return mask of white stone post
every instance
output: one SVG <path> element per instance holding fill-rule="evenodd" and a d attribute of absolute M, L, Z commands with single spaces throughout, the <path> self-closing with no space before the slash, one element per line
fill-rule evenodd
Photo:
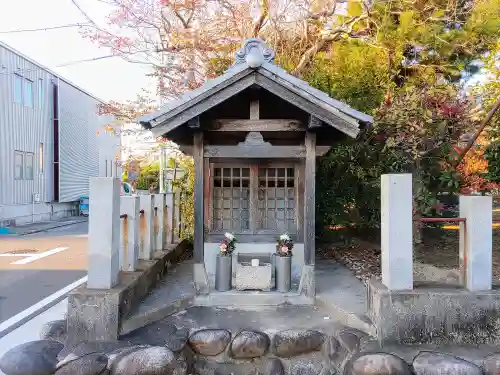
<path fill-rule="evenodd" d="M 139 196 L 136 195 L 132 196 L 121 196 L 121 213 L 128 216 L 124 218 L 127 228 L 126 239 L 122 234 L 122 241 L 127 243 L 126 249 L 127 249 L 126 253 L 122 254 L 123 259 L 121 263 L 123 271 L 135 271 L 136 269 L 137 261 L 139 257 L 139 231 L 140 209 L 140 200 Z"/>
<path fill-rule="evenodd" d="M 164 226 L 165 212 L 165 194 L 161 193 L 162 194 L 155 194 L 154 199 L 155 207 L 157 208 L 156 212 L 157 218 L 158 231 L 156 234 L 156 247 L 155 245 L 156 250 L 163 250 L 164 246 L 165 224 Z"/>
<path fill-rule="evenodd" d="M 466 289 L 472 291 L 491 290 L 492 286 L 492 196 L 460 196 L 459 205 L 460 217 L 466 219 L 466 223 L 460 223 L 460 253 L 460 265 L 462 282 Z"/>
<path fill-rule="evenodd" d="M 140 195 L 140 209 L 144 211 L 144 230 L 141 236 L 140 254 L 139 258 L 146 260 L 151 260 L 153 256 L 155 243 L 154 232 L 154 195 L 149 194 L 145 195 Z"/>
<path fill-rule="evenodd" d="M 167 245 L 169 245 L 173 243 L 173 228 L 174 206 L 174 194 L 170 192 L 166 194 L 166 200 L 165 204 L 167 208 L 166 228 L 165 243 Z"/>
<path fill-rule="evenodd" d="M 111 289 L 118 283 L 119 265 L 120 217 L 120 183 L 119 179 L 110 177 L 97 177 L 90 179 L 89 206 L 89 225 L 88 248 L 88 276 L 87 287 L 91 289 Z"/>
<path fill-rule="evenodd" d="M 413 289 L 413 243 L 412 232 L 413 228 L 412 197 L 412 174 L 387 174 L 381 176 L 381 243 L 382 255 L 381 259 L 382 277 L 382 283 L 390 290 L 409 290 Z"/>

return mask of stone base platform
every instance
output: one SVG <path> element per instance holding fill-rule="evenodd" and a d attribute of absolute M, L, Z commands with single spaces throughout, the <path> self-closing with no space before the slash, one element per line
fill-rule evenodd
<path fill-rule="evenodd" d="M 350 271 L 341 265 L 330 261 L 318 261 L 315 267 L 316 296 L 315 300 L 299 292 L 300 285 L 294 282 L 289 293 L 283 293 L 272 291 L 268 292 L 254 291 L 240 291 L 234 290 L 223 292 L 211 291 L 207 294 L 197 294 L 194 280 L 192 260 L 180 264 L 173 268 L 157 286 L 143 301 L 140 305 L 122 320 L 120 334 L 126 334 L 167 317 L 191 306 L 236 307 L 243 309 L 251 309 L 255 307 L 265 308 L 271 306 L 293 305 L 302 306 L 316 306 L 324 310 L 325 314 L 344 325 L 358 329 L 372 335 L 376 333 L 373 326 L 367 317 L 366 298 L 366 288 Z"/>
<path fill-rule="evenodd" d="M 389 291 L 379 280 L 372 280 L 369 286 L 369 313 L 377 332 L 379 340 L 385 344 L 397 343 L 410 344 L 422 344 L 429 343 L 446 345 L 451 344 L 473 345 L 490 344 L 500 345 L 500 290 L 497 286 L 492 290 L 476 292 L 470 292 L 461 288 L 448 285 L 438 285 L 434 283 L 415 283 L 414 290 L 402 291 Z"/>
<path fill-rule="evenodd" d="M 40 374 L 71 375 L 75 374 L 90 375 L 148 375 L 152 374 L 165 375 L 331 375 L 335 374 L 354 375 L 491 375 L 500 373 L 500 349 L 492 346 L 458 347 L 430 346 L 382 346 L 372 337 L 362 332 L 344 326 L 331 318 L 320 308 L 309 306 L 284 306 L 275 308 L 259 308 L 248 310 L 206 307 L 191 307 L 160 321 L 121 337 L 119 342 L 82 342 L 75 345 L 65 345 L 64 333 L 60 322 L 49 323 L 42 334 L 42 340 L 25 344 L 13 349 L 0 359 L 0 370 L 7 375 L 31 375 Z"/>

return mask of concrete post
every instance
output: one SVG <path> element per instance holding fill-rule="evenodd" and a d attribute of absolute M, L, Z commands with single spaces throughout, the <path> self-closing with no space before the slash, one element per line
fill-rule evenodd
<path fill-rule="evenodd" d="M 166 228 L 166 232 L 165 245 L 169 245 L 173 243 L 173 228 L 174 206 L 174 197 L 173 193 L 170 192 L 165 195 L 166 200 L 165 204 L 167 208 Z"/>
<path fill-rule="evenodd" d="M 381 241 L 382 255 L 381 259 L 382 277 L 382 283 L 390 290 L 409 290 L 413 289 L 413 257 L 412 228 L 413 224 L 412 211 L 412 174 L 386 174 L 381 177 Z"/>
<path fill-rule="evenodd" d="M 146 195 L 140 195 L 140 209 L 144 211 L 143 217 L 144 223 L 144 228 L 141 234 L 140 248 L 139 253 L 139 259 L 150 260 L 154 257 L 153 256 L 155 243 L 154 232 L 154 195 L 148 194 Z"/>
<path fill-rule="evenodd" d="M 165 227 L 164 223 L 165 217 L 165 194 L 161 193 L 162 194 L 155 194 L 154 199 L 156 209 L 158 230 L 156 234 L 156 250 L 163 250 L 164 246 Z"/>
<path fill-rule="evenodd" d="M 459 203 L 460 217 L 466 219 L 466 223 L 460 223 L 460 252 L 459 252 L 462 283 L 469 291 L 492 290 L 492 196 L 460 196 Z"/>
<path fill-rule="evenodd" d="M 122 234 L 122 240 L 126 245 L 126 251 L 122 256 L 123 260 L 121 263 L 123 271 L 135 271 L 136 269 L 137 261 L 139 257 L 139 240 L 140 200 L 139 196 L 121 196 L 121 213 L 128 216 L 124 219 L 127 227 L 126 236 Z"/>
<path fill-rule="evenodd" d="M 88 263 L 88 276 L 87 287 L 91 289 L 111 289 L 117 284 L 118 280 L 119 267 L 120 213 L 120 179 L 109 177 L 90 178 L 89 209 Z"/>

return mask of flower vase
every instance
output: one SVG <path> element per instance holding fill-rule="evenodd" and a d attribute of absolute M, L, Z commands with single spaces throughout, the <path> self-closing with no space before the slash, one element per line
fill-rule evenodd
<path fill-rule="evenodd" d="M 291 267 L 292 261 L 291 263 L 292 257 L 290 256 L 279 256 L 279 255 L 275 257 L 276 265 L 276 283 L 277 291 L 284 293 L 289 292 L 291 288 Z"/>
<path fill-rule="evenodd" d="M 232 274 L 232 255 L 227 256 L 223 256 L 219 254 L 217 255 L 216 264 L 215 287 L 216 290 L 221 292 L 231 290 Z"/>

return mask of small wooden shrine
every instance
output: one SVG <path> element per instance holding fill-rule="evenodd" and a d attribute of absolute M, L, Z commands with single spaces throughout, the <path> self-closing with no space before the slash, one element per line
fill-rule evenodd
<path fill-rule="evenodd" d="M 226 231 L 233 233 L 238 240 L 236 253 L 274 253 L 277 236 L 287 231 L 295 243 L 292 264 L 292 278 L 301 284 L 297 293 L 314 298 L 315 228 L 315 184 L 316 156 L 326 153 L 335 142 L 346 136 L 355 138 L 362 129 L 372 122 L 372 117 L 358 111 L 314 88 L 274 64 L 274 53 L 261 40 L 252 38 L 247 40 L 235 56 L 234 64 L 223 74 L 151 114 L 140 119 L 141 124 L 152 131 L 155 136 L 163 136 L 180 145 L 181 150 L 193 156 L 195 164 L 195 237 L 194 243 L 195 281 L 199 294 L 211 294 L 215 270 L 215 260 L 220 241 Z"/>

